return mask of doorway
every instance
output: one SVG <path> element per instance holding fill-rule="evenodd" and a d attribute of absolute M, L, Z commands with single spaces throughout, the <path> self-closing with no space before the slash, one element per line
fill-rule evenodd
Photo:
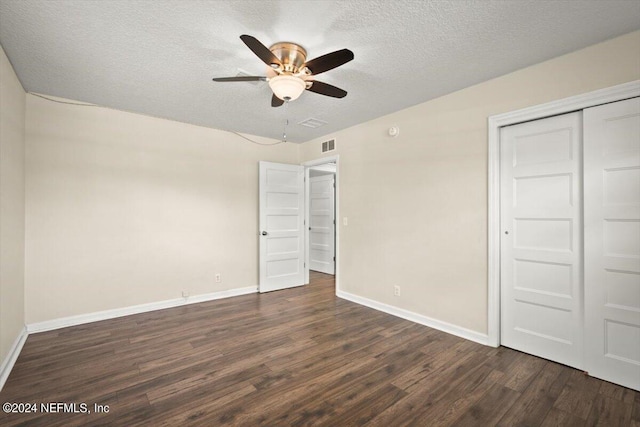
<path fill-rule="evenodd" d="M 309 270 L 331 275 L 335 275 L 335 163 L 309 168 L 309 198 L 307 206 L 309 214 L 309 221 L 307 225 L 309 236 L 307 243 L 307 250 L 309 254 Z"/>
<path fill-rule="evenodd" d="M 339 159 L 337 155 L 304 163 L 305 171 L 305 283 L 309 283 L 310 271 L 335 276 L 336 290 L 338 286 L 339 257 L 338 253 L 339 247 L 339 229 L 338 225 L 339 211 Z"/>
<path fill-rule="evenodd" d="M 335 218 L 339 218 L 339 156 L 333 156 L 304 163 L 300 165 L 259 161 L 259 229 L 258 233 L 259 245 L 259 275 L 258 292 L 269 292 L 309 284 L 310 280 L 311 252 L 309 244 L 310 238 L 309 225 L 311 221 L 309 207 L 311 201 L 310 190 L 312 170 L 314 179 L 329 176 L 331 180 L 332 197 L 321 201 L 325 204 L 323 213 L 328 213 L 331 220 L 321 218 L 325 225 L 330 225 L 322 237 L 328 241 L 324 246 L 331 250 L 331 255 L 323 255 L 332 269 L 317 273 L 327 275 L 335 285 L 336 293 L 339 288 L 339 233 L 338 222 Z"/>

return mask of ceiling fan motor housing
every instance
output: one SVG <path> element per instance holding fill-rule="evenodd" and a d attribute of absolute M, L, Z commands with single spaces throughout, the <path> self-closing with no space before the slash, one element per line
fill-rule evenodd
<path fill-rule="evenodd" d="M 306 61 L 307 52 L 303 47 L 297 44 L 289 42 L 280 42 L 271 46 L 269 50 L 282 62 L 283 72 L 292 74 L 296 74 L 300 72 L 303 65 Z M 279 64 L 272 64 L 272 66 L 278 67 Z"/>

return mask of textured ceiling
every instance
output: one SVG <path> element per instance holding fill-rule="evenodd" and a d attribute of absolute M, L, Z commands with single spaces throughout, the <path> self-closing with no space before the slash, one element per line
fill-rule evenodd
<path fill-rule="evenodd" d="M 288 140 L 302 142 L 445 94 L 512 71 L 640 28 L 640 1 L 555 0 L 461 1 L 364 0 L 360 1 L 250 1 L 138 0 L 82 1 L 0 0 L 0 41 L 26 90 L 205 126 L 281 139 L 284 120 L 289 119 Z M 334 99 L 307 92 L 287 107 L 270 108 L 271 91 L 266 83 L 214 83 L 210 78 L 236 75 L 240 69 L 250 74 L 264 75 L 266 66 L 238 39 L 241 34 L 251 34 L 268 46 L 278 41 L 293 41 L 306 47 L 310 59 L 344 47 L 353 50 L 356 59 L 317 78 L 349 91 L 345 99 Z M 296 124 L 311 117 L 329 123 L 314 130 Z"/>

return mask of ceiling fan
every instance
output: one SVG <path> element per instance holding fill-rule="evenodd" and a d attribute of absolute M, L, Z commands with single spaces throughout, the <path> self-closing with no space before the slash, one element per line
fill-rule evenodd
<path fill-rule="evenodd" d="M 213 78 L 215 82 L 232 82 L 267 81 L 273 92 L 271 107 L 278 107 L 287 102 L 295 100 L 306 90 L 330 97 L 341 98 L 346 96 L 347 92 L 335 86 L 315 80 L 313 76 L 340 66 L 354 59 L 354 53 L 346 48 L 326 54 L 306 62 L 307 51 L 298 44 L 287 42 L 279 42 L 268 48 L 253 36 L 243 34 L 240 39 L 265 63 L 269 66 L 267 72 L 268 76 L 244 76 Z"/>

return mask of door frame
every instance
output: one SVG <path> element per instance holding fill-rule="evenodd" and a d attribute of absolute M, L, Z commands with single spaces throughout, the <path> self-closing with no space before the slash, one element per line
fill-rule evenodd
<path fill-rule="evenodd" d="M 640 79 L 630 82 L 530 107 L 488 117 L 488 222 L 487 226 L 488 250 L 487 304 L 488 322 L 487 344 L 497 348 L 500 344 L 500 225 L 500 127 L 572 112 L 603 104 L 640 96 Z"/>
<path fill-rule="evenodd" d="M 339 164 L 339 155 L 335 155 L 312 160 L 302 163 L 305 169 L 304 173 L 305 179 L 305 193 L 304 200 L 305 206 L 305 284 L 309 284 L 309 249 L 308 245 L 309 239 L 309 232 L 308 228 L 309 220 L 309 209 L 306 208 L 309 204 L 310 198 L 310 168 L 312 167 L 330 163 L 336 163 L 335 180 L 335 193 L 334 191 L 335 206 L 334 204 L 336 221 L 335 228 L 335 239 L 334 243 L 335 247 L 335 289 L 337 294 L 339 287 L 339 273 L 340 259 L 339 254 L 340 222 L 339 193 L 340 189 L 339 182 L 340 169 Z"/>

